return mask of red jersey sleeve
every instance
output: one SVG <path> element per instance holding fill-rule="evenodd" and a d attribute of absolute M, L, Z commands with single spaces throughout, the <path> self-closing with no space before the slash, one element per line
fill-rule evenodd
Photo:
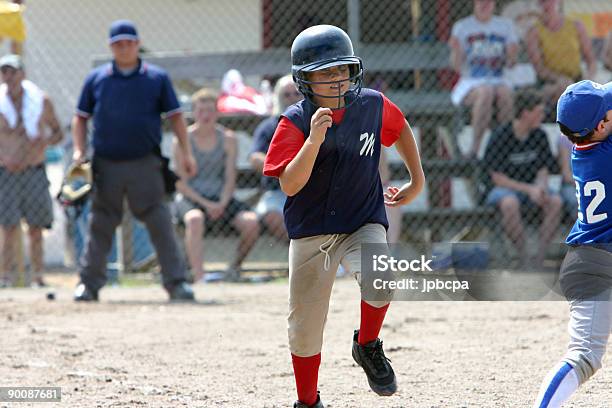
<path fill-rule="evenodd" d="M 384 95 L 382 95 L 383 99 L 383 111 L 381 135 L 381 143 L 388 147 L 394 144 L 398 140 L 406 122 L 403 114 L 399 108 Z"/>
<path fill-rule="evenodd" d="M 279 177 L 287 165 L 293 160 L 304 144 L 304 135 L 302 131 L 286 117 L 282 117 L 276 129 L 271 141 L 264 163 L 263 175 L 271 177 Z"/>

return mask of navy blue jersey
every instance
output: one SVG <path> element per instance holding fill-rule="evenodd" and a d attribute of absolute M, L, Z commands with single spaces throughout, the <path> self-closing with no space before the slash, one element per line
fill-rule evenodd
<path fill-rule="evenodd" d="M 287 198 L 284 210 L 285 221 L 289 236 L 293 239 L 324 234 L 351 233 L 357 230 L 366 223 L 378 223 L 388 228 L 388 223 L 384 207 L 383 190 L 378 168 L 381 148 L 381 131 L 383 119 L 383 97 L 381 93 L 368 89 L 363 89 L 357 100 L 345 110 L 343 119 L 339 124 L 335 124 L 327 130 L 325 141 L 321 146 L 315 162 L 311 176 L 305 186 L 295 195 Z M 317 108 L 304 100 L 288 108 L 283 116 L 290 120 L 303 134 L 306 139 L 310 132 L 310 120 Z"/>
<path fill-rule="evenodd" d="M 163 69 L 140 61 L 137 70 L 126 75 L 119 71 L 114 62 L 95 68 L 88 76 L 82 89 L 77 108 L 77 114 L 85 118 L 93 117 L 93 141 L 94 155 L 113 160 L 125 160 L 143 157 L 152 152 L 161 143 L 161 114 L 169 116 L 180 112 L 180 106 L 170 79 Z"/>
<path fill-rule="evenodd" d="M 571 160 L 578 201 L 578 218 L 567 238 L 566 243 L 571 244 L 612 243 L 612 141 L 610 137 L 604 141 L 583 146 L 575 146 L 573 150 Z"/>

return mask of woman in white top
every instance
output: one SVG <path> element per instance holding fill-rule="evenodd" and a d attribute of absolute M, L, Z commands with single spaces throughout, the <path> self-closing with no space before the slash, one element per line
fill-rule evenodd
<path fill-rule="evenodd" d="M 451 62 L 454 69 L 460 75 L 460 79 L 454 88 L 451 96 L 454 104 L 470 106 L 472 110 L 472 124 L 474 131 L 474 141 L 467 157 L 477 157 L 482 138 L 491 121 L 495 102 L 498 110 L 497 121 L 501 123 L 509 122 L 512 118 L 513 110 L 513 98 L 511 85 L 503 77 L 504 67 L 511 67 L 516 63 L 518 50 L 518 41 L 513 22 L 508 19 L 494 15 L 496 0 L 474 0 L 474 14 L 456 22 L 453 26 L 449 44 L 451 48 Z"/>

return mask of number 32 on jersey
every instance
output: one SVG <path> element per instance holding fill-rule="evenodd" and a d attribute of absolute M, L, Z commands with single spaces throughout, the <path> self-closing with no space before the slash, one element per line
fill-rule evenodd
<path fill-rule="evenodd" d="M 607 212 L 602 212 L 598 213 L 596 212 L 598 208 L 602 203 L 606 197 L 606 192 L 605 185 L 601 182 L 597 180 L 591 181 L 584 184 L 584 187 L 581 192 L 580 184 L 576 181 L 576 195 L 578 202 L 578 218 L 579 220 L 588 224 L 592 224 L 606 220 L 608 216 Z M 586 208 L 586 213 L 581 206 L 581 194 L 585 197 L 593 197 Z"/>

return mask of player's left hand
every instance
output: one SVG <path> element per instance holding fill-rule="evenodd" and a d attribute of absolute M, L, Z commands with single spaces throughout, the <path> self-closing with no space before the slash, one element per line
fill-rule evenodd
<path fill-rule="evenodd" d="M 422 189 L 416 185 L 410 182 L 405 184 L 400 188 L 389 186 L 384 194 L 385 201 L 384 202 L 386 206 L 392 207 L 396 207 L 408 204 L 415 199 Z"/>

